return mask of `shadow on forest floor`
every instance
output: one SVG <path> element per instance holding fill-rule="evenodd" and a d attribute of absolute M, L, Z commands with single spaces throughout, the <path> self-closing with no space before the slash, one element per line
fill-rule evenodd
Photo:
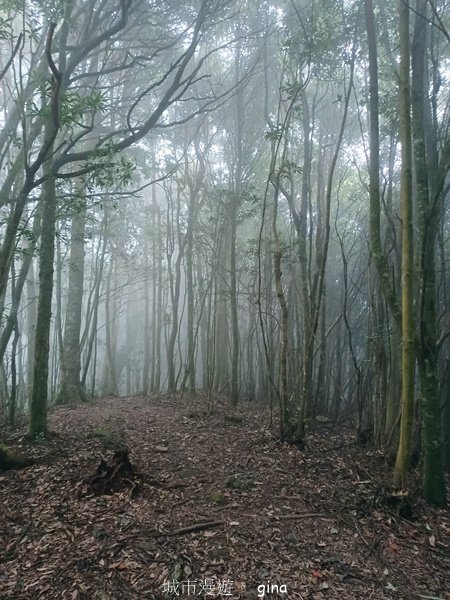
<path fill-rule="evenodd" d="M 0 599 L 60 599 L 217 598 L 246 598 L 271 597 L 332 600 L 450 598 L 450 513 L 429 507 L 419 500 L 405 502 L 389 493 L 390 473 L 381 455 L 355 445 L 349 432 L 326 430 L 310 436 L 305 450 L 277 442 L 267 429 L 267 414 L 245 404 L 232 420 L 225 404 L 217 399 L 215 416 L 206 416 L 204 397 L 165 396 L 157 398 L 106 399 L 74 408 L 58 408 L 50 416 L 50 428 L 58 435 L 30 447 L 17 432 L 5 440 L 17 450 L 45 459 L 32 467 L 0 474 Z M 122 470 L 121 464 L 123 450 L 131 462 Z"/>

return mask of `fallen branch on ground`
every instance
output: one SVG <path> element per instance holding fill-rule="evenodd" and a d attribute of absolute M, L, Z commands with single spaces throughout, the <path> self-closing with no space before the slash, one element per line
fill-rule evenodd
<path fill-rule="evenodd" d="M 270 515 L 271 520 L 272 519 L 287 520 L 293 520 L 305 518 L 330 518 L 325 515 L 321 513 L 301 513 L 301 514 L 279 515 Z"/>
<path fill-rule="evenodd" d="M 225 523 L 222 521 L 209 521 L 211 522 L 206 522 L 194 524 L 174 531 L 167 534 L 171 536 L 182 535 L 188 533 L 200 531 L 210 528 L 219 526 Z"/>

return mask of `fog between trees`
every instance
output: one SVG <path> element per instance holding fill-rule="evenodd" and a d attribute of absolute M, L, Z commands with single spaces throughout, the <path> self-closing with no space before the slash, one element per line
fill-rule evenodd
<path fill-rule="evenodd" d="M 30 435 L 46 435 L 48 406 L 83 402 L 100 395 L 129 395 L 202 390 L 212 404 L 215 394 L 227 395 L 232 406 L 248 401 L 270 405 L 282 440 L 302 440 L 321 419 L 354 423 L 355 435 L 396 455 L 394 485 L 405 486 L 411 457 L 422 461 L 424 497 L 440 506 L 446 503 L 444 469 L 450 458 L 449 259 L 448 203 L 450 154 L 449 65 L 450 21 L 444 2 L 301 1 L 264 2 L 220 0 L 179 1 L 111 0 L 20 2 L 0 2 L 1 163 L 0 334 L 2 411 L 12 425 L 22 411 L 30 416 Z"/>

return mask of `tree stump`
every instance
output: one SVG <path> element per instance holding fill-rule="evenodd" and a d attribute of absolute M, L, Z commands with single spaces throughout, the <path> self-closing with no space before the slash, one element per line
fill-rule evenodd
<path fill-rule="evenodd" d="M 129 456 L 129 451 L 126 447 L 116 451 L 112 457 L 111 461 L 107 462 L 102 458 L 94 474 L 89 478 L 87 482 L 92 491 L 97 495 L 110 494 L 129 488 L 131 495 L 136 489 L 138 484 L 135 479 L 137 474 L 135 468 L 131 462 Z"/>

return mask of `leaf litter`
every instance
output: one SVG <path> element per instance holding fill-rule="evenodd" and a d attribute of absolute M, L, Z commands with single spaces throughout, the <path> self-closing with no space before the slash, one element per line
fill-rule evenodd
<path fill-rule="evenodd" d="M 441 600 L 450 598 L 450 513 L 427 506 L 414 491 L 394 495 L 390 488 L 390 468 L 382 453 L 356 445 L 349 429 L 320 425 L 318 431 L 309 435 L 305 449 L 279 442 L 267 426 L 268 412 L 246 403 L 233 415 L 223 398 L 216 398 L 214 414 L 208 417 L 205 398 L 200 395 L 193 397 L 174 395 L 146 398 L 104 399 L 88 405 L 55 409 L 50 416 L 51 438 L 32 445 L 25 440 L 25 430 L 7 433 L 6 443 L 37 462 L 22 470 L 0 473 L 0 599 L 155 599 L 185 597 L 259 598 L 263 586 L 266 598 L 353 600 L 368 598 L 376 600 L 430 598 Z M 276 593 L 276 585 L 288 593 Z"/>

